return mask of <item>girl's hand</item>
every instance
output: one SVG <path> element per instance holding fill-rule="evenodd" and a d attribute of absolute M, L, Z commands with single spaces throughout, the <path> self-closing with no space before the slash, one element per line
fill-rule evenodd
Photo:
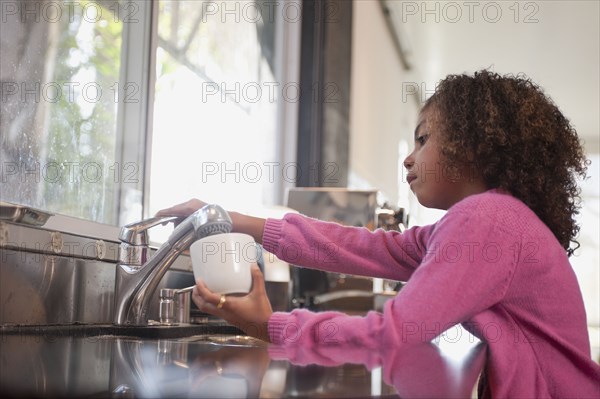
<path fill-rule="evenodd" d="M 186 202 L 173 206 L 169 208 L 163 209 L 156 213 L 156 217 L 169 216 L 175 216 L 179 217 L 184 218 L 190 215 L 199 209 L 206 205 L 206 203 L 198 199 L 191 199 Z"/>
<path fill-rule="evenodd" d="M 235 212 L 227 211 L 233 223 L 232 232 L 237 232 L 251 235 L 258 243 L 262 244 L 262 242 L 265 219 L 245 215 Z M 158 211 L 155 216 L 160 217 L 175 216 L 179 218 L 174 225 L 176 225 L 193 213 L 208 204 L 198 199 L 191 199 L 186 202 Z"/>
<path fill-rule="evenodd" d="M 192 299 L 198 308 L 202 311 L 223 319 L 232 325 L 244 331 L 247 335 L 261 339 L 267 342 L 270 341 L 268 333 L 268 321 L 273 312 L 266 293 L 264 278 L 257 264 L 251 266 L 252 281 L 252 289 L 247 295 L 241 296 L 225 295 L 225 301 L 219 309 L 218 305 L 222 300 L 222 296 L 209 290 L 202 280 L 197 280 L 196 285 L 192 292 Z"/>

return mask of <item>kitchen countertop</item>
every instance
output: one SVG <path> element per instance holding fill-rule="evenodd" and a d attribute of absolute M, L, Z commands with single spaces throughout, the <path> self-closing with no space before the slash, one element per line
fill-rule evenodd
<path fill-rule="evenodd" d="M 267 344 L 249 337 L 227 334 L 197 335 L 175 338 L 139 338 L 128 336 L 103 335 L 17 334 L 13 333 L 0 334 L 0 393 L 10 395 L 44 397 L 201 397 L 212 398 L 337 397 L 341 398 L 378 396 L 397 397 L 471 397 L 485 359 L 485 345 L 478 343 L 465 344 L 449 342 L 431 343 L 380 350 L 358 346 L 338 345 L 316 346 L 312 349 L 291 346 L 281 347 Z"/>

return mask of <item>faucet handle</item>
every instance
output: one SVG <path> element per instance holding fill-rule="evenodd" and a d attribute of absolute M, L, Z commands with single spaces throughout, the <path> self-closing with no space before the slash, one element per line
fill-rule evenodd
<path fill-rule="evenodd" d="M 138 245 L 147 246 L 149 243 L 148 230 L 151 228 L 161 224 L 165 224 L 169 222 L 173 222 L 179 218 L 175 216 L 169 217 L 153 217 L 141 221 L 128 224 L 122 227 L 119 235 L 119 239 L 121 242 L 133 245 Z"/>

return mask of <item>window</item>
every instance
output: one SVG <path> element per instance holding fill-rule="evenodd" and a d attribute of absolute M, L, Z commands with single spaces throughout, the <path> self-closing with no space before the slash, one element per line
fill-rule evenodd
<path fill-rule="evenodd" d="M 274 68 L 274 17 L 260 13 L 268 9 L 253 1 L 220 2 L 201 2 L 160 0 L 159 5 L 156 74 L 151 165 L 150 208 L 152 212 L 193 197 L 220 204 L 227 208 L 244 209 L 247 205 L 273 202 L 274 178 L 270 179 L 268 167 L 275 169 L 277 152 L 275 132 L 278 92 Z"/>
<path fill-rule="evenodd" d="M 0 139 L 1 169 L 1 199 L 42 209 L 106 223 L 117 223 L 115 196 L 118 191 L 119 168 L 116 161 L 117 141 L 117 104 L 119 95 L 122 90 L 120 75 L 123 23 L 115 14 L 119 4 L 115 2 L 97 3 L 82 1 L 80 8 L 62 9 L 62 3 L 41 1 L 21 2 L 2 1 L 0 77 L 1 99 Z"/>
<path fill-rule="evenodd" d="M 288 122 L 293 100 L 282 105 L 283 81 L 297 81 L 288 71 L 295 60 L 288 58 L 298 47 L 299 19 L 284 19 L 278 2 L 257 0 L 222 2 L 191 0 L 81 0 L 74 2 L 4 0 L 0 2 L 0 143 L 0 200 L 27 205 L 44 210 L 118 226 L 150 215 L 158 209 L 195 196 L 241 210 L 262 204 L 273 204 L 283 199 L 281 177 L 285 145 L 294 141 L 295 125 Z"/>

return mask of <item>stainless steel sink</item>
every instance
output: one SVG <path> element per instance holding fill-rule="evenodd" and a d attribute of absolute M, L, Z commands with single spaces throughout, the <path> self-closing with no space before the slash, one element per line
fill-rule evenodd
<path fill-rule="evenodd" d="M 112 324 L 114 317 L 116 265 L 119 261 L 119 228 L 61 215 L 48 215 L 36 210 L 0 202 L 0 258 L 2 265 L 0 269 L 0 325 L 64 325 L 77 323 L 94 324 Z M 189 257 L 182 255 L 177 258 L 157 287 L 146 315 L 150 319 L 159 320 L 160 288 L 181 288 L 193 285 L 194 280 Z M 150 248 L 147 255 L 152 257 L 156 249 Z"/>
<path fill-rule="evenodd" d="M 268 355 L 263 342 L 246 336 L 238 329 L 220 320 L 201 314 L 191 318 L 195 324 L 133 326 L 113 324 L 114 316 L 116 266 L 119 261 L 119 229 L 60 215 L 46 215 L 0 203 L 0 210 L 0 328 L 0 394 L 41 397 L 122 396 L 159 397 L 185 396 L 194 389 L 190 382 L 224 369 L 228 359 L 247 366 L 250 375 L 256 371 L 257 359 L 268 364 Z M 147 313 L 149 319 L 159 320 L 159 289 L 190 287 L 194 282 L 189 256 L 179 256 L 157 286 Z M 257 395 L 254 389 L 248 392 Z"/>
<path fill-rule="evenodd" d="M 47 397 L 85 396 L 112 397 L 166 397 L 181 396 L 193 391 L 195 381 L 206 375 L 219 375 L 221 368 L 238 364 L 252 376 L 255 363 L 268 364 L 267 343 L 240 333 L 238 329 L 226 325 L 214 323 L 207 325 L 156 326 L 144 327 L 120 327 L 109 325 L 33 326 L 2 327 L 0 335 L 0 392 L 22 396 Z"/>

